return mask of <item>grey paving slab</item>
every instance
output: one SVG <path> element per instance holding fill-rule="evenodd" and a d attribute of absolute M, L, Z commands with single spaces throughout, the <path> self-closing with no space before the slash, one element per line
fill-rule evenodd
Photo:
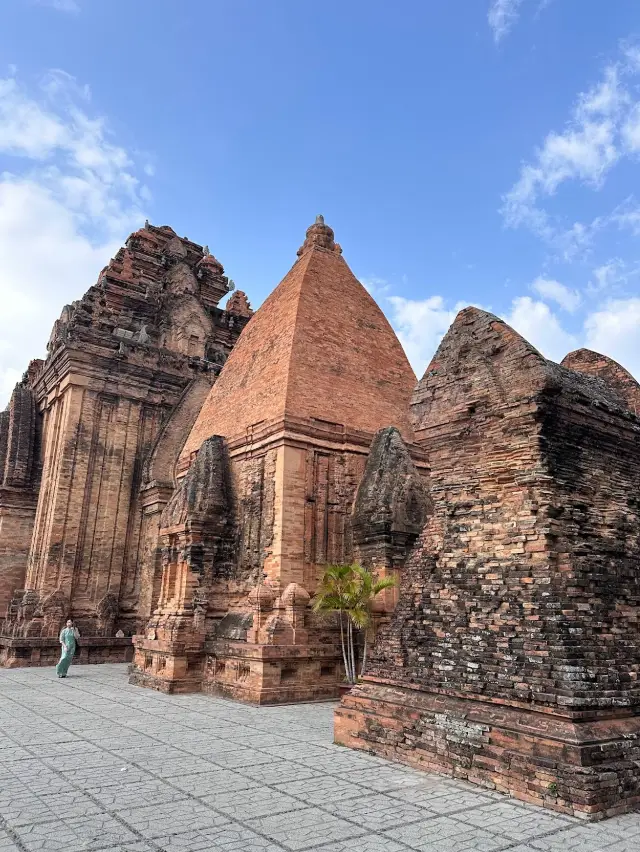
<path fill-rule="evenodd" d="M 436 776 L 423 776 L 419 773 L 404 768 L 391 765 L 379 767 L 367 767 L 363 769 L 359 766 L 337 773 L 339 777 L 375 791 L 381 792 L 402 791 L 401 796 L 405 797 L 407 789 L 415 787 L 421 790 L 425 789 L 425 784 L 435 782 L 440 785 L 444 784 L 443 780 Z M 451 788 L 447 786 L 445 791 L 450 792 Z"/>
<path fill-rule="evenodd" d="M 248 825 L 257 833 L 265 835 L 290 851 L 305 850 L 329 841 L 346 841 L 366 833 L 363 828 L 336 817 L 318 808 L 308 808 L 290 813 L 275 815 L 248 821 Z"/>
<path fill-rule="evenodd" d="M 639 847 L 637 841 L 633 839 L 629 841 L 619 841 L 613 844 L 607 848 L 606 852 L 638 852 Z"/>
<path fill-rule="evenodd" d="M 16 829 L 21 826 L 26 826 L 36 823 L 53 821 L 61 817 L 64 810 L 64 819 L 101 813 L 101 808 L 83 793 L 74 789 L 66 791 L 63 798 L 59 793 L 46 795 L 35 795 L 29 792 L 25 795 L 14 796 L 8 804 L 4 806 L 2 812 L 6 825 L 11 829 Z M 60 806 L 64 800 L 64 807 Z"/>
<path fill-rule="evenodd" d="M 608 830 L 606 825 L 581 825 L 567 827 L 565 830 L 551 834 L 543 838 L 534 838 L 528 842 L 530 846 L 539 852 L 603 852 L 615 843 L 620 843 L 621 839 L 617 834 Z"/>
<path fill-rule="evenodd" d="M 144 842 L 128 842 L 125 844 L 119 844 L 115 846 L 110 846 L 105 849 L 100 849 L 100 852 L 157 852 L 157 847 Z"/>
<path fill-rule="evenodd" d="M 212 759 L 212 761 L 229 768 L 235 768 L 240 769 L 244 767 L 250 768 L 262 765 L 267 765 L 273 760 L 272 756 L 265 753 L 258 752 L 251 749 L 242 749 L 219 755 Z"/>
<path fill-rule="evenodd" d="M 150 779 L 146 781 L 129 783 L 118 786 L 110 786 L 91 790 L 91 798 L 106 811 L 113 812 L 131 809 L 132 804 L 145 805 L 152 805 L 163 807 L 171 803 L 188 797 L 187 793 L 156 779 Z"/>
<path fill-rule="evenodd" d="M 320 776 L 276 784 L 276 788 L 311 805 L 326 805 L 336 802 L 346 802 L 351 799 L 365 796 L 369 790 L 342 778 L 318 775 Z"/>
<path fill-rule="evenodd" d="M 424 799 L 422 805 L 434 812 L 441 815 L 466 812 L 473 808 L 481 808 L 488 805 L 492 800 L 483 794 L 470 791 L 466 789 L 458 789 L 450 788 L 447 792 Z M 394 798 L 401 798 L 397 796 Z"/>
<path fill-rule="evenodd" d="M 119 816 L 121 820 L 145 838 L 161 837 L 185 832 L 189 830 L 199 829 L 203 830 L 215 828 L 228 823 L 229 819 L 198 801 L 193 799 L 181 799 L 174 802 L 171 808 L 158 807 L 153 805 L 120 811 Z"/>
<path fill-rule="evenodd" d="M 136 766 L 119 761 L 117 764 L 105 766 L 81 767 L 70 770 L 61 770 L 60 776 L 67 781 L 88 789 L 99 788 L 107 786 L 143 781 L 152 777 L 149 773 Z"/>
<path fill-rule="evenodd" d="M 270 785 L 278 785 L 282 783 L 309 780 L 315 778 L 323 778 L 327 776 L 309 767 L 287 761 L 275 759 L 266 764 L 240 766 L 234 771 L 260 783 Z"/>
<path fill-rule="evenodd" d="M 638 845 L 640 849 L 640 814 L 635 813 L 631 814 L 627 814 L 611 818 L 601 825 L 609 831 L 616 834 L 621 838 L 627 840 L 634 838 L 638 838 Z"/>
<path fill-rule="evenodd" d="M 20 852 L 19 848 L 14 842 L 11 836 L 1 829 L 0 830 L 0 852 Z"/>
<path fill-rule="evenodd" d="M 306 807 L 304 803 L 282 792 L 266 787 L 255 787 L 227 793 L 219 792 L 204 797 L 202 801 L 221 813 L 233 819 L 244 820 L 300 810 Z"/>
<path fill-rule="evenodd" d="M 107 814 L 97 816 L 91 815 L 68 820 L 60 819 L 43 823 L 37 823 L 17 829 L 16 834 L 23 847 L 30 852 L 57 852 L 83 850 L 96 850 L 136 841 L 136 835 Z"/>
<path fill-rule="evenodd" d="M 332 703 L 259 709 L 205 696 L 169 696 L 128 686 L 125 666 L 73 666 L 71 679 L 58 682 L 50 669 L 0 671 L 0 852 L 203 852 L 208 849 L 235 852 L 517 852 L 640 852 L 640 814 L 630 814 L 594 825 L 523 804 L 496 793 L 446 777 L 425 774 L 332 744 Z"/>
<path fill-rule="evenodd" d="M 439 817 L 391 829 L 384 832 L 385 836 L 402 843 L 410 848 L 419 852 L 477 852 L 500 852 L 513 845 L 513 841 L 499 837 L 481 829 L 470 829 L 469 826 L 446 817 Z"/>
<path fill-rule="evenodd" d="M 18 760 L 32 757 L 32 754 L 24 748 L 19 746 L 15 746 L 11 747 L 5 747 L 0 749 L 0 763 L 11 763 Z"/>
<path fill-rule="evenodd" d="M 342 819 L 348 820 L 362 826 L 369 831 L 380 831 L 423 820 L 426 814 L 425 809 L 414 806 L 389 797 L 381 793 L 371 793 L 360 797 L 326 804 L 325 809 Z"/>
<path fill-rule="evenodd" d="M 102 753 L 102 749 L 98 745 L 73 738 L 67 741 L 63 742 L 50 743 L 46 745 L 46 750 L 47 762 L 53 761 L 56 766 L 58 756 L 76 756 L 93 753 Z M 26 746 L 31 757 L 37 757 L 43 754 L 43 744 L 37 743 L 31 743 Z"/>
<path fill-rule="evenodd" d="M 376 833 L 343 842 L 330 843 L 319 848 L 323 852 L 407 852 L 408 847 L 380 835 Z"/>
<path fill-rule="evenodd" d="M 278 756 L 278 747 L 291 746 L 293 738 L 259 732 L 251 733 L 236 731 L 238 732 L 228 734 L 225 738 L 228 742 L 227 748 L 234 742 L 239 746 L 255 748 L 265 750 L 269 748 L 276 747 L 275 755 Z"/>
<path fill-rule="evenodd" d="M 221 792 L 230 792 L 259 787 L 260 785 L 257 781 L 230 770 L 226 770 L 215 766 L 210 772 L 190 775 L 184 774 L 171 779 L 171 784 L 174 788 L 184 792 L 194 797 L 209 796 Z"/>
<path fill-rule="evenodd" d="M 472 807 L 463 811 L 458 810 L 458 819 L 463 822 L 489 831 L 515 841 L 530 841 L 535 838 L 544 836 L 556 831 L 568 828 L 572 823 L 565 817 L 543 809 L 518 805 L 511 802 L 506 802 Z M 434 801 L 434 809 L 438 804 Z"/>
<path fill-rule="evenodd" d="M 152 757 L 134 757 L 135 765 L 140 769 L 152 775 L 164 778 L 178 777 L 185 774 L 209 773 L 213 768 L 210 762 L 200 759 L 189 754 L 185 754 L 180 757 L 175 757 L 164 760 L 162 754 L 162 749 L 158 748 L 159 753 Z"/>
<path fill-rule="evenodd" d="M 283 852 L 283 847 L 275 844 L 268 838 L 257 834 L 246 827 L 237 823 L 228 822 L 224 825 L 211 829 L 199 829 L 174 835 L 169 838 L 155 840 L 159 848 L 168 852 L 209 852 L 209 850 L 220 850 L 220 852 Z"/>

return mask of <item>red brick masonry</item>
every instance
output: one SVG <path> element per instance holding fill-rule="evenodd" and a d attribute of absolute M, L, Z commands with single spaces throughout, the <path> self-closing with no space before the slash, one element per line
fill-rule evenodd
<path fill-rule="evenodd" d="M 638 389 L 632 378 L 604 356 L 573 355 L 574 369 L 548 362 L 520 336 L 494 316 L 470 307 L 459 314 L 415 391 L 412 410 L 416 440 L 428 451 L 430 514 L 403 570 L 399 602 L 390 625 L 381 631 L 372 654 L 369 679 L 344 700 L 336 715 L 336 741 L 510 791 L 518 797 L 591 819 L 633 809 L 640 801 L 640 424 L 632 404 Z"/>

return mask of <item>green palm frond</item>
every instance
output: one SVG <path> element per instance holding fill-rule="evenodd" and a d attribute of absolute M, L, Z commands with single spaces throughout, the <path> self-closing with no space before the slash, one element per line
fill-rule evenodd
<path fill-rule="evenodd" d="M 396 586 L 396 577 L 379 577 L 360 564 L 344 564 L 328 565 L 318 585 L 312 604 L 314 611 L 321 613 L 338 613 L 343 657 L 347 680 L 352 683 L 356 683 L 356 658 L 354 646 L 353 629 L 364 631 L 364 652 L 361 669 L 361 675 L 365 670 L 367 646 L 367 629 L 371 622 L 372 605 L 377 595 L 384 590 Z"/>
<path fill-rule="evenodd" d="M 381 592 L 396 585 L 396 577 L 379 577 L 367 569 L 357 564 L 327 565 L 312 602 L 314 610 L 318 612 L 336 611 L 343 612 L 350 617 L 355 626 L 362 627 L 369 623 L 371 606 L 376 596 Z"/>

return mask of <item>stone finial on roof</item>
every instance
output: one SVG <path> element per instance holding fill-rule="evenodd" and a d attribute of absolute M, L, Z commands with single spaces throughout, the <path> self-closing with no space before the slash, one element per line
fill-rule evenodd
<path fill-rule="evenodd" d="M 284 606 L 306 606 L 310 600 L 310 595 L 302 586 L 296 583 L 289 583 L 282 594 L 281 601 Z"/>
<path fill-rule="evenodd" d="M 265 610 L 272 610 L 275 599 L 275 594 L 269 585 L 262 583 L 262 584 L 255 586 L 248 595 L 248 602 L 253 609 L 259 608 Z"/>
<path fill-rule="evenodd" d="M 317 248 L 336 253 L 341 254 L 341 248 L 334 241 L 334 232 L 329 226 L 325 224 L 323 215 L 317 215 L 314 223 L 307 229 L 305 241 L 297 253 L 299 257 L 311 249 Z"/>
<path fill-rule="evenodd" d="M 198 262 L 196 268 L 199 270 L 208 270 L 215 276 L 223 275 L 224 269 L 221 263 L 210 253 L 209 248 L 205 246 L 206 251 L 203 252 L 203 257 Z"/>
<path fill-rule="evenodd" d="M 250 317 L 253 313 L 250 304 L 246 295 L 242 290 L 236 290 L 229 299 L 226 306 L 227 312 L 236 314 L 241 316 Z"/>

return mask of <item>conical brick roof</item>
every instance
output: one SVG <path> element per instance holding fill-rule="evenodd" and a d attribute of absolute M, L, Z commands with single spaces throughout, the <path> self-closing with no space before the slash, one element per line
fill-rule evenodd
<path fill-rule="evenodd" d="M 376 302 L 354 276 L 333 239 L 333 233 L 320 216 L 308 230 L 296 263 L 251 319 L 236 344 L 203 407 L 181 455 L 186 460 L 211 434 L 233 439 L 243 436 L 252 425 L 286 418 L 317 419 L 372 433 L 385 426 L 395 426 L 410 439 L 409 405 L 416 378 L 397 337 Z"/>

